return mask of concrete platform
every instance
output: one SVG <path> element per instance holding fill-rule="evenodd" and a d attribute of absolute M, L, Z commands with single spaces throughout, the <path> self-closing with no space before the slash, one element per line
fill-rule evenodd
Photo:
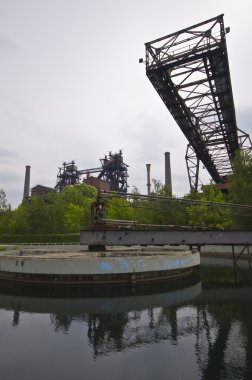
<path fill-rule="evenodd" d="M 83 285 L 87 284 L 91 285 L 108 284 L 135 284 L 139 282 L 170 280 L 190 275 L 193 271 L 200 263 L 200 256 L 198 251 L 182 250 L 171 248 L 155 248 L 127 249 L 121 248 L 104 251 L 90 252 L 84 249 L 80 250 L 27 249 L 7 251 L 0 252 L 0 281 L 14 282 L 39 285 Z"/>

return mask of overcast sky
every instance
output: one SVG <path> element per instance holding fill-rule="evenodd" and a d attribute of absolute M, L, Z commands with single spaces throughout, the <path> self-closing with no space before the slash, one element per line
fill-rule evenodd
<path fill-rule="evenodd" d="M 238 125 L 242 129 L 251 134 L 252 128 L 250 121 L 252 116 L 251 97 L 252 80 L 250 75 L 252 64 L 251 42 L 252 28 L 252 2 L 248 0 L 233 1 L 227 0 L 214 0 L 207 2 L 200 0 L 181 0 L 176 2 L 167 0 L 0 0 L 0 188 L 5 190 L 9 202 L 14 208 L 21 202 L 24 184 L 25 165 L 31 165 L 31 187 L 40 184 L 54 187 L 59 166 L 65 161 L 75 160 L 80 170 L 99 166 L 99 159 L 110 151 L 115 152 L 123 148 L 124 161 L 129 165 L 129 185 L 138 187 L 141 192 L 146 193 L 146 163 L 151 163 L 151 178 L 160 179 L 164 184 L 164 151 L 170 151 L 174 195 L 182 195 L 190 191 L 185 162 L 186 140 L 146 76 L 144 64 L 139 64 L 137 60 L 145 54 L 144 43 L 224 13 L 225 26 L 231 26 L 231 32 L 227 36 L 229 60 Z M 207 181 L 208 177 L 206 172 L 203 176 Z"/>

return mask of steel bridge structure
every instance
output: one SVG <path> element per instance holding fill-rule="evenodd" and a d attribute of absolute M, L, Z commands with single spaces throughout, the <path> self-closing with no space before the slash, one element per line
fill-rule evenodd
<path fill-rule="evenodd" d="M 236 117 L 230 75 L 226 42 L 226 35 L 231 28 L 224 28 L 223 14 L 216 17 L 145 44 L 146 48 L 146 72 L 147 76 L 189 142 L 187 147 L 186 156 L 187 168 L 191 190 L 197 191 L 199 183 L 199 166 L 200 160 L 214 181 L 224 187 L 228 177 L 233 171 L 232 161 L 235 155 L 236 150 L 242 147 L 251 150 L 251 141 L 249 135 L 237 128 Z M 143 58 L 138 61 L 143 62 Z"/>

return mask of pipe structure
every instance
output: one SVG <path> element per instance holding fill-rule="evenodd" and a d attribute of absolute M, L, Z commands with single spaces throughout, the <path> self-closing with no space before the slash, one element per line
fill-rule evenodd
<path fill-rule="evenodd" d="M 165 152 L 165 185 L 170 191 L 172 195 L 172 185 L 171 174 L 170 157 L 170 152 Z"/>
<path fill-rule="evenodd" d="M 31 168 L 28 164 L 26 167 L 25 173 L 24 190 L 23 197 L 23 201 L 29 198 L 30 184 L 30 168 Z"/>
<path fill-rule="evenodd" d="M 150 177 L 150 170 L 151 164 L 146 164 L 147 172 L 147 195 L 150 195 L 151 186 Z"/>

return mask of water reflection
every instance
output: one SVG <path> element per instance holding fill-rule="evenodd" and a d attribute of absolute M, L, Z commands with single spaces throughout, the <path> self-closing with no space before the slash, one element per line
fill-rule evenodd
<path fill-rule="evenodd" d="M 138 379 L 153 378 L 153 369 L 159 379 L 175 378 L 196 379 L 252 379 L 252 288 L 219 288 L 202 290 L 201 282 L 183 288 L 163 293 L 149 295 L 106 298 L 54 298 L 43 298 L 16 296 L 0 293 L 0 316 L 7 312 L 10 324 L 4 323 L 4 329 L 19 329 L 29 336 L 29 327 L 24 322 L 28 316 L 34 319 L 34 315 L 44 316 L 43 328 L 51 329 L 55 337 L 61 335 L 72 338 L 64 341 L 65 359 L 69 361 L 69 357 L 78 354 L 72 350 L 74 339 L 85 347 L 85 354 L 79 359 L 85 362 L 85 371 L 95 376 L 101 376 L 104 370 L 108 371 L 106 361 L 114 357 L 118 358 L 109 378 L 128 378 L 129 374 L 123 373 L 125 355 L 131 355 L 132 364 L 138 369 L 139 351 L 144 355 L 145 370 L 138 374 Z M 18 341 L 18 336 L 12 333 L 9 337 L 19 350 L 25 342 Z M 68 365 L 65 376 L 75 369 Z M 81 370 L 74 378 L 82 378 L 83 371 Z M 1 361 L 5 360 L 5 353 L 1 351 Z M 3 333 L 3 327 L 0 323 L 0 338 Z M 49 343 L 41 340 L 40 345 Z M 53 376 L 57 378 L 57 369 Z M 94 368 L 92 362 L 98 363 Z M 30 379 L 27 373 L 25 378 Z M 37 349 L 34 345 L 33 350 Z"/>

